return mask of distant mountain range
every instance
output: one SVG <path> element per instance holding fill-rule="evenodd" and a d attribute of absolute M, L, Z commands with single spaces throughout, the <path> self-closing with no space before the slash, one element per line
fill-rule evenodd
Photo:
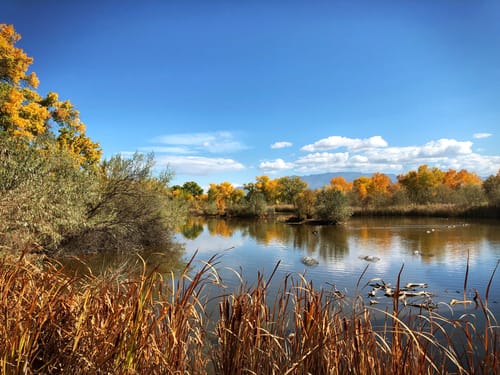
<path fill-rule="evenodd" d="M 326 185 L 329 185 L 331 178 L 342 176 L 347 182 L 351 182 L 356 179 L 363 176 L 371 177 L 373 173 L 366 173 L 358 172 L 352 171 L 354 172 L 339 172 L 318 174 L 302 176 L 299 176 L 302 180 L 308 183 L 308 189 L 314 189 L 321 188 Z M 393 182 L 397 181 L 397 176 L 394 174 L 386 174 Z"/>

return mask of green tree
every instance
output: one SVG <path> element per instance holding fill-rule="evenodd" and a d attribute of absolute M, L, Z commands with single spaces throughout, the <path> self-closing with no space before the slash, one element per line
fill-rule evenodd
<path fill-rule="evenodd" d="M 347 196 L 339 190 L 329 188 L 320 190 L 316 195 L 315 206 L 315 215 L 318 219 L 335 223 L 341 223 L 346 221 L 350 217 L 352 213 L 347 203 Z"/>
<path fill-rule="evenodd" d="M 203 189 L 199 184 L 194 181 L 187 181 L 189 182 L 185 182 L 182 186 L 182 190 L 191 197 L 196 197 L 194 198 L 201 196 L 203 193 Z"/>
<path fill-rule="evenodd" d="M 483 189 L 487 197 L 488 201 L 490 205 L 500 207 L 500 168 L 496 175 L 490 175 L 483 183 Z"/>
<path fill-rule="evenodd" d="M 277 189 L 279 193 L 279 198 L 282 203 L 286 203 L 295 205 L 300 193 L 305 190 L 308 186 L 306 182 L 299 177 L 290 177 L 286 176 L 278 179 L 278 184 Z"/>

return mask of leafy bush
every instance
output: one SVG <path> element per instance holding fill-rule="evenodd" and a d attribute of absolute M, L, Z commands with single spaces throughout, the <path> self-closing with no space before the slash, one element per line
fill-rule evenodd
<path fill-rule="evenodd" d="M 347 197 L 341 191 L 334 189 L 323 189 L 317 193 L 316 200 L 314 205 L 315 209 L 315 215 L 317 219 L 337 223 L 345 222 L 352 214 L 351 210 L 347 204 Z"/>
<path fill-rule="evenodd" d="M 78 228 L 85 226 L 87 203 L 95 196 L 96 180 L 95 173 L 91 170 L 82 170 L 76 166 L 73 159 L 45 139 L 37 139 L 29 144 L 0 135 L 0 245 L 25 249 L 43 248 L 48 249 L 55 249 L 64 237 Z"/>
<path fill-rule="evenodd" d="M 153 156 L 134 155 L 130 160 L 117 156 L 103 163 L 100 170 L 90 168 L 84 169 L 75 164 L 74 159 L 65 151 L 61 151 L 50 138 L 39 138 L 29 143 L 3 136 L 0 136 L 0 246 L 4 248 L 29 251 L 40 250 L 52 252 L 84 250 L 93 252 L 107 250 L 135 250 L 170 245 L 171 234 L 181 218 L 185 216 L 185 207 L 171 196 L 168 187 L 170 175 L 166 173 L 153 178 Z"/>
<path fill-rule="evenodd" d="M 99 184 L 99 193 L 95 200 L 91 203 L 87 211 L 87 225 L 80 231 L 67 238 L 64 244 L 64 248 L 88 251 L 117 250 L 138 250 L 154 247 L 162 247 L 171 244 L 171 234 L 175 227 L 186 214 L 186 207 L 178 200 L 171 195 L 168 186 L 172 174 L 166 172 L 157 177 L 153 177 L 153 168 L 154 164 L 153 155 L 146 155 L 135 153 L 131 159 L 115 156 L 102 164 L 102 174 Z"/>

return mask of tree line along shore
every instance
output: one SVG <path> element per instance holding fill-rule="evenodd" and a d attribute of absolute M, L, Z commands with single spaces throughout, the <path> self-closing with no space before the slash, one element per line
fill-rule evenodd
<path fill-rule="evenodd" d="M 348 182 L 341 177 L 334 178 L 321 189 L 311 190 L 299 176 L 287 176 L 273 179 L 265 175 L 256 177 L 255 181 L 236 188 L 230 182 L 212 183 L 206 192 L 194 181 L 172 186 L 172 171 L 153 173 L 154 155 L 136 154 L 128 158 L 118 155 L 103 161 L 100 145 L 89 138 L 78 111 L 69 100 L 62 100 L 55 91 L 43 95 L 37 91 L 39 81 L 35 73 L 28 70 L 34 60 L 16 45 L 20 37 L 12 25 L 0 23 L 0 250 L 58 253 L 71 251 L 138 250 L 150 247 L 169 247 L 174 229 L 190 214 L 249 217 L 260 217 L 286 211 L 297 221 L 316 220 L 327 223 L 343 223 L 352 215 L 411 215 L 499 217 L 500 197 L 500 172 L 485 179 L 465 170 L 442 170 L 424 165 L 401 176 L 394 182 L 385 174 L 377 173 Z"/>

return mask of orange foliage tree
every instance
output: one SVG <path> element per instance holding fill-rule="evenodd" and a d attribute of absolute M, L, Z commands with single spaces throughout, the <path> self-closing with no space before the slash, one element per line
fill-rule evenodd
<path fill-rule="evenodd" d="M 215 203 L 217 210 L 219 214 L 223 214 L 228 206 L 239 202 L 243 199 L 244 195 L 243 190 L 235 189 L 231 183 L 226 181 L 219 184 L 211 183 L 208 192 L 208 201 Z"/>
<path fill-rule="evenodd" d="M 367 203 L 368 191 L 368 186 L 370 182 L 370 178 L 365 176 L 360 176 L 362 177 L 357 178 L 353 181 L 353 185 L 352 192 L 355 200 L 361 204 L 362 205 L 366 204 Z"/>
<path fill-rule="evenodd" d="M 90 140 L 85 133 L 85 126 L 79 117 L 79 113 L 69 101 L 60 101 L 56 93 L 50 91 L 44 98 L 36 91 L 39 81 L 34 72 L 28 73 L 29 68 L 33 61 L 24 51 L 15 45 L 21 38 L 12 25 L 0 24 L 0 132 L 17 139 L 30 141 L 34 138 L 50 132 L 51 125 L 56 125 L 59 131 L 55 135 L 58 146 L 70 154 L 78 166 L 98 165 L 102 152 L 98 144 Z"/>
<path fill-rule="evenodd" d="M 481 185 L 482 181 L 480 177 L 475 173 L 469 172 L 463 169 L 458 172 L 454 169 L 450 169 L 444 173 L 443 180 L 443 184 L 450 188 L 455 190 L 461 187 L 468 185 Z"/>
<path fill-rule="evenodd" d="M 336 176 L 338 177 L 333 177 L 330 181 L 330 187 L 336 190 L 339 190 L 344 193 L 348 193 L 348 192 L 352 191 L 353 186 L 353 182 L 347 182 L 344 177 L 340 176 Z"/>

